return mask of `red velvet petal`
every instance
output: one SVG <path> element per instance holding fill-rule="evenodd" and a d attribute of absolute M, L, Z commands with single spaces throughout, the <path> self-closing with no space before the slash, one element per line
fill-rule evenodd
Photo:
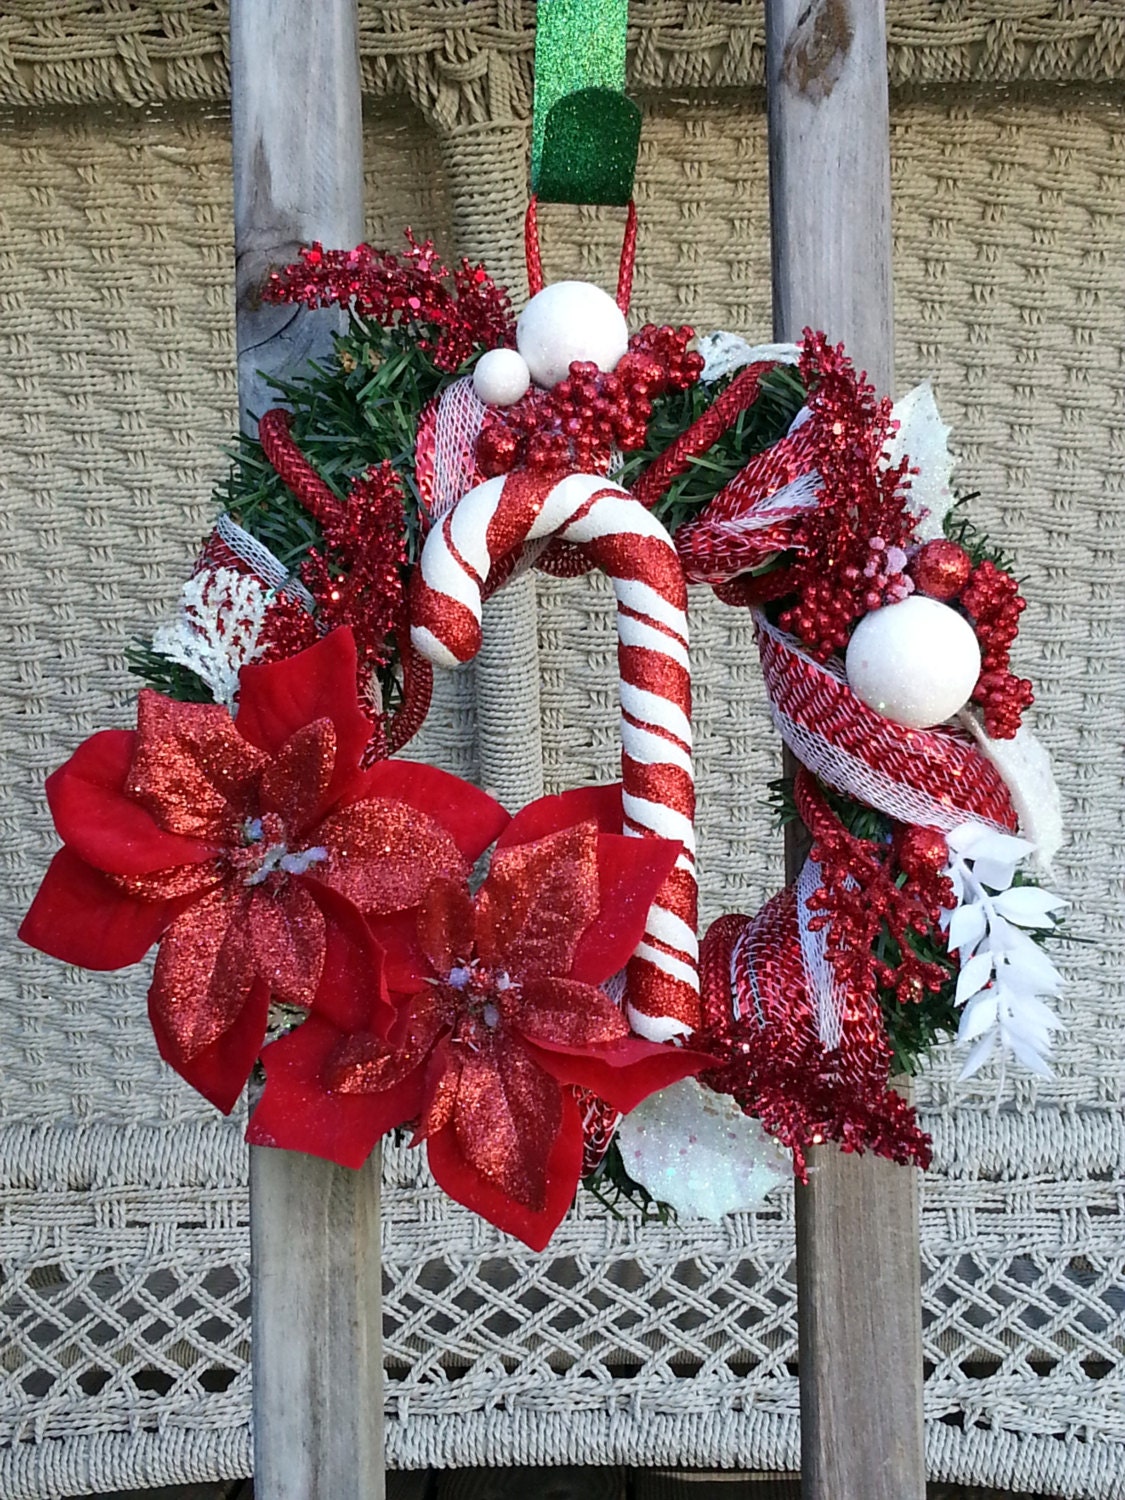
<path fill-rule="evenodd" d="M 290 879 L 274 893 L 263 886 L 253 887 L 245 918 L 257 975 L 269 983 L 273 997 L 282 1003 L 309 1008 L 313 1002 L 324 966 L 326 939 L 326 924 L 324 914 L 300 879 Z"/>
<path fill-rule="evenodd" d="M 325 1059 L 321 1075 L 324 1086 L 334 1093 L 349 1094 L 381 1093 L 402 1083 L 408 1076 L 417 1072 L 420 1087 L 430 1079 L 431 1054 L 444 1047 L 443 1031 L 447 1030 L 451 1019 L 444 1007 L 428 992 L 415 997 L 397 1018 L 390 1037 L 381 1036 L 369 1029 L 341 1034 L 338 1045 Z M 449 1058 L 444 1053 L 438 1067 L 448 1069 Z M 424 1087 L 421 1098 L 422 1108 L 425 1099 L 433 1090 Z"/>
<path fill-rule="evenodd" d="M 608 785 L 576 788 L 557 795 L 542 797 L 528 804 L 512 818 L 498 840 L 497 849 L 532 842 L 581 823 L 594 822 L 602 833 L 621 834 L 623 821 L 620 781 Z"/>
<path fill-rule="evenodd" d="M 451 1125 L 429 1138 L 427 1145 L 429 1164 L 437 1183 L 452 1198 L 508 1234 L 514 1235 L 536 1251 L 543 1250 L 573 1201 L 581 1170 L 583 1153 L 582 1128 L 577 1106 L 569 1090 L 562 1090 L 562 1119 L 544 1171 L 546 1194 L 542 1207 L 536 1211 L 518 1202 L 473 1167 L 466 1158 L 455 1128 Z"/>
<path fill-rule="evenodd" d="M 162 939 L 149 993 L 150 1018 L 167 1036 L 180 1059 L 189 1059 L 206 1050 L 235 1024 L 257 979 L 248 916 L 253 894 L 244 888 L 222 888 L 194 902 L 171 922 Z"/>
<path fill-rule="evenodd" d="M 149 1014 L 160 1055 L 194 1088 L 226 1115 L 233 1108 L 249 1076 L 264 1039 L 270 998 L 268 987 L 260 982 L 250 988 L 233 1024 L 212 1044 L 186 1059 L 164 1025 L 160 1012 L 153 1007 L 151 988 Z"/>
<path fill-rule="evenodd" d="M 248 1125 L 247 1140 L 252 1144 L 306 1152 L 357 1169 L 368 1159 L 375 1144 L 388 1130 L 416 1118 L 421 1108 L 423 1068 L 418 1068 L 390 1088 L 371 1094 L 330 1092 L 323 1083 L 324 1066 L 340 1042 L 340 1031 L 313 1015 L 293 1032 L 267 1047 L 262 1054 L 267 1080 L 263 1096 Z"/>
<path fill-rule="evenodd" d="M 452 1125 L 465 1051 L 462 1046 L 454 1044 L 450 1035 L 437 1038 L 430 1053 L 424 1074 L 423 1107 L 410 1146 L 416 1146 L 431 1133 L 437 1133 Z"/>
<path fill-rule="evenodd" d="M 503 1011 L 505 1020 L 531 1041 L 577 1048 L 602 1045 L 625 1039 L 631 1035 L 628 1024 L 619 1008 L 599 988 L 572 980 L 551 978 L 526 982 L 509 993 L 513 998 L 504 997 Z"/>
<path fill-rule="evenodd" d="M 649 910 L 658 890 L 672 870 L 683 846 L 673 841 L 600 833 L 598 840 L 599 909 L 597 917 L 580 938 L 570 971 L 571 978 L 598 985 L 625 966 L 643 937 Z"/>
<path fill-rule="evenodd" d="M 381 915 L 417 907 L 431 883 L 442 877 L 463 881 L 472 869 L 448 833 L 438 822 L 400 801 L 371 798 L 338 808 L 307 835 L 328 852 L 328 859 L 315 865 L 316 878 L 350 899 L 365 915 Z"/>
<path fill-rule="evenodd" d="M 394 1017 L 384 978 L 384 955 L 362 915 L 345 897 L 307 876 L 303 882 L 326 919 L 326 946 L 319 984 L 313 1006 L 315 1013 L 343 1031 L 370 1029 L 383 1033 Z"/>
<path fill-rule="evenodd" d="M 465 858 L 472 865 L 509 824 L 509 815 L 495 799 L 471 784 L 433 766 L 399 760 L 389 759 L 378 762 L 365 773 L 362 784 L 347 794 L 348 802 L 370 797 L 399 801 L 433 818 L 446 829 Z"/>
<path fill-rule="evenodd" d="M 370 932 L 383 953 L 383 971 L 387 988 L 394 995 L 414 995 L 431 975 L 430 966 L 422 950 L 418 935 L 416 910 L 381 917 L 373 916 L 365 918 Z"/>
<path fill-rule="evenodd" d="M 141 901 L 123 893 L 110 879 L 65 847 L 55 855 L 18 933 L 21 940 L 52 957 L 93 970 L 115 970 L 139 961 L 160 937 L 182 903 Z"/>
<path fill-rule="evenodd" d="M 475 934 L 474 908 L 472 899 L 464 882 L 442 879 L 433 883 L 426 893 L 418 913 L 417 927 L 420 946 L 434 975 L 446 977 L 455 964 L 467 962 L 472 957 Z"/>
<path fill-rule="evenodd" d="M 588 1088 L 621 1112 L 627 1113 L 649 1095 L 683 1078 L 715 1065 L 715 1060 L 708 1055 L 685 1048 L 650 1042 L 633 1036 L 593 1051 L 540 1042 L 533 1047 L 543 1067 L 561 1082 Z"/>
<path fill-rule="evenodd" d="M 336 762 L 336 743 L 334 727 L 329 719 L 319 719 L 295 731 L 265 770 L 260 785 L 262 811 L 275 811 L 283 820 L 290 840 L 295 841 L 308 825 L 323 813 Z"/>
<path fill-rule="evenodd" d="M 134 731 L 108 730 L 94 735 L 79 746 L 70 759 L 46 780 L 47 799 L 58 834 L 78 857 L 99 869 L 115 874 L 138 875 L 178 865 L 205 861 L 217 852 L 217 846 L 164 831 L 146 808 L 126 794 L 125 789 L 137 738 Z"/>
<path fill-rule="evenodd" d="M 477 943 L 479 955 L 490 967 L 506 969 L 515 981 L 569 973 L 581 938 L 597 915 L 599 896 L 597 853 L 599 833 L 592 822 L 559 831 L 533 843 L 507 848 L 494 854 L 489 873 L 477 896 Z"/>
<path fill-rule="evenodd" d="M 520 1041 L 495 1033 L 488 1043 L 480 1039 L 474 1048 L 462 1048 L 461 1074 L 452 1121 L 466 1163 L 516 1201 L 536 1211 L 541 1210 L 547 1198 L 547 1164 L 562 1121 L 561 1092 L 556 1081 Z"/>
<path fill-rule="evenodd" d="M 240 675 L 238 730 L 247 740 L 272 755 L 279 754 L 291 734 L 322 717 L 331 720 L 336 734 L 337 756 L 329 797 L 337 798 L 354 779 L 375 726 L 361 711 L 357 697 L 357 659 L 355 643 L 350 628 L 336 629 L 314 645 L 288 658 L 266 664 L 244 667 Z"/>
<path fill-rule="evenodd" d="M 126 791 L 147 807 L 161 827 L 169 832 L 218 843 L 229 843 L 242 821 L 256 810 L 256 788 L 266 758 L 240 735 L 226 709 L 214 704 L 181 703 L 145 688 L 138 698 L 138 729 Z"/>

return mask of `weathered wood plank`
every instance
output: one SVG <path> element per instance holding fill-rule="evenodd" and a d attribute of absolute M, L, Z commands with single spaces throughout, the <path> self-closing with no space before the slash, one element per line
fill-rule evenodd
<path fill-rule="evenodd" d="M 256 1500 L 379 1500 L 383 1497 L 381 1307 L 379 1248 L 379 1154 L 359 1173 L 293 1154 L 252 1148 L 250 1165 Z M 292 260 L 299 245 L 317 238 L 337 247 L 355 244 L 363 238 L 362 134 L 356 0 L 231 0 L 232 143 L 234 174 L 239 394 L 242 411 L 259 413 L 271 402 L 261 374 L 292 374 L 328 344 L 329 319 L 261 305 L 257 294 L 269 268 Z"/>
<path fill-rule="evenodd" d="M 437 1472 L 434 1500 L 627 1500 L 627 1477 L 625 1469 L 596 1467 L 565 1467 L 541 1469 L 525 1467 L 479 1468 Z"/>
<path fill-rule="evenodd" d="M 258 1500 L 383 1500 L 381 1288 L 380 1263 L 380 1151 L 358 1173 L 302 1154 L 251 1147 L 251 1246 L 255 1494 Z"/>
<path fill-rule="evenodd" d="M 887 88 L 884 5 L 871 0 L 771 0 L 766 4 L 774 315 L 774 337 L 794 340 L 808 324 L 846 342 L 857 363 L 887 393 L 894 388 Z M 803 1494 L 807 1500 L 922 1500 L 924 1491 L 917 1173 L 872 1157 L 854 1157 L 823 1146 L 812 1153 L 809 1185 L 797 1193 L 797 1217 Z"/>
<path fill-rule="evenodd" d="M 242 408 L 258 414 L 273 402 L 261 374 L 290 374 L 327 346 L 327 329 L 339 322 L 336 313 L 310 314 L 286 306 L 262 305 L 258 293 L 269 270 L 294 260 L 299 247 L 319 238 L 330 247 L 350 247 L 364 238 L 362 127 L 356 0 L 231 0 L 231 111 L 236 243 L 236 288 L 239 395 Z"/>

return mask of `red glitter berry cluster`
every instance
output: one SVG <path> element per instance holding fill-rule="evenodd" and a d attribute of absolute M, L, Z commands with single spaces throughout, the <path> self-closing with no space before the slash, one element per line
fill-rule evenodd
<path fill-rule="evenodd" d="M 780 614 L 779 623 L 798 637 L 816 660 L 823 661 L 846 647 L 854 623 L 870 610 L 904 599 L 914 588 L 905 568 L 914 521 L 903 500 L 905 463 L 886 469 L 879 463 L 890 433 L 890 401 L 876 400 L 873 387 L 855 371 L 842 346 L 831 346 L 824 335 L 806 330 L 799 369 L 811 392 L 809 403 L 813 451 L 811 465 L 823 476 L 822 501 L 795 526 L 794 543 L 798 558 L 787 571 L 785 591 L 795 597 Z"/>
<path fill-rule="evenodd" d="M 952 541 L 937 538 L 920 547 L 910 562 L 910 571 L 920 593 L 959 605 L 972 621 L 982 650 L 982 669 L 971 698 L 982 707 L 985 731 L 994 738 L 1012 738 L 1019 730 L 1023 711 L 1034 701 L 1031 681 L 1015 677 L 1009 670 L 1010 650 L 1018 634 L 1019 618 L 1026 606 L 1015 578 L 988 559 L 973 567 L 967 551 Z"/>
<path fill-rule="evenodd" d="M 437 368 L 452 373 L 479 350 L 514 344 L 514 319 L 506 290 L 497 286 L 484 268 L 464 260 L 452 275 L 437 257 L 432 241 L 418 243 L 409 229 L 405 231 L 408 247 L 403 255 L 377 251 L 365 243 L 349 251 L 325 250 L 319 242 L 301 251 L 300 261 L 272 274 L 262 295 L 266 301 L 301 304 L 308 307 L 351 306 L 359 318 L 385 326 L 407 329 L 418 348 L 430 353 Z"/>
<path fill-rule="evenodd" d="M 821 798 L 806 774 L 797 781 L 799 809 L 815 838 L 810 856 L 822 865 L 824 882 L 809 901 L 810 930 L 826 929 L 826 951 L 837 977 L 856 993 L 867 994 L 878 988 L 893 991 L 900 1003 L 918 1003 L 927 992 L 938 993 L 949 976 L 942 965 L 921 960 L 910 945 L 909 934 L 924 935 L 935 930 L 943 911 L 957 904 L 951 881 L 942 872 L 947 859 L 943 840 L 932 830 L 905 828 L 889 848 L 849 834 Z M 884 927 L 900 952 L 893 963 L 878 956 L 879 938 Z"/>
<path fill-rule="evenodd" d="M 1020 616 L 1026 606 L 1016 580 L 987 559 L 976 566 L 960 596 L 960 603 L 972 620 L 982 649 L 982 670 L 972 697 L 982 708 L 986 732 L 996 738 L 1013 738 L 1019 730 L 1023 711 L 1035 701 L 1031 681 L 1014 676 L 1009 669 L 1011 647 L 1017 637 Z"/>
<path fill-rule="evenodd" d="M 654 398 L 673 390 L 684 390 L 697 380 L 704 364 L 701 356 L 686 347 L 694 337 L 694 329 L 646 326 L 630 339 L 628 350 L 611 373 L 602 372 L 591 362 L 574 362 L 568 376 L 550 390 L 532 389 L 510 408 L 492 408 L 477 443 L 477 463 L 484 476 L 492 477 L 520 467 L 536 470 L 569 468 L 579 472 L 602 472 L 608 467 L 614 450 L 627 451 L 643 447 Z"/>

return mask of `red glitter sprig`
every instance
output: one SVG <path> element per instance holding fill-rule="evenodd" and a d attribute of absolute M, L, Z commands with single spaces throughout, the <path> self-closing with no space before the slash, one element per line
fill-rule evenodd
<path fill-rule="evenodd" d="M 352 481 L 345 507 L 324 522 L 325 547 L 312 550 L 301 567 L 302 579 L 317 601 L 317 621 L 325 631 L 350 625 L 357 647 L 360 692 L 364 692 L 373 669 L 387 664 L 393 652 L 392 632 L 403 623 L 405 603 L 401 571 L 406 560 L 404 498 L 400 479 L 390 462 L 383 462 Z"/>
<path fill-rule="evenodd" d="M 865 375 L 857 374 L 842 345 L 830 346 L 824 334 L 806 330 L 799 368 L 804 381 L 811 389 L 812 465 L 822 477 L 822 500 L 793 525 L 793 541 L 799 555 L 788 569 L 786 592 L 797 596 L 780 614 L 780 626 L 796 635 L 819 662 L 844 649 L 856 621 L 869 611 L 905 598 L 915 587 L 904 571 L 915 520 L 905 504 L 906 462 L 882 468 L 881 457 L 890 435 L 891 402 L 877 398 Z"/>
<path fill-rule="evenodd" d="M 299 261 L 271 275 L 262 295 L 265 301 L 301 304 L 308 307 L 351 306 L 358 318 L 384 326 L 405 329 L 419 348 L 430 354 L 436 367 L 452 373 L 476 352 L 515 343 L 515 326 L 507 290 L 496 285 L 483 266 L 463 259 L 452 275 L 437 257 L 432 241 L 418 242 L 409 229 L 405 230 L 408 248 L 401 256 L 362 244 L 351 250 L 325 250 L 319 242 L 301 251 Z"/>
<path fill-rule="evenodd" d="M 823 883 L 810 900 L 810 930 L 826 929 L 826 954 L 838 978 L 854 993 L 874 995 L 878 988 L 893 992 L 900 1003 L 918 1003 L 928 993 L 939 993 L 949 976 L 942 965 L 921 960 L 910 945 L 910 934 L 923 935 L 935 929 L 943 911 L 956 905 L 952 884 L 942 871 L 946 862 L 944 842 L 937 834 L 938 851 L 928 836 L 935 830 L 911 829 L 888 847 L 848 833 L 822 796 L 813 777 L 802 768 L 794 780 L 798 812 L 814 838 L 810 857 L 822 865 Z M 888 951 L 880 940 L 885 930 L 899 953 L 895 960 L 879 954 Z"/>

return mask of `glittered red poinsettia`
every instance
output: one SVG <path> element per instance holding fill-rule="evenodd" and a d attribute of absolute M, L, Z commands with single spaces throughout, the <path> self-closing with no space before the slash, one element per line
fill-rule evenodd
<path fill-rule="evenodd" d="M 224 707 L 176 702 L 146 689 L 139 697 L 137 731 L 109 730 L 91 736 L 47 782 L 48 805 L 65 846 L 54 858 L 19 933 L 24 941 L 59 959 L 91 969 L 113 970 L 139 961 L 155 942 L 160 945 L 149 995 L 149 1013 L 161 1054 L 195 1088 L 225 1112 L 234 1105 L 263 1043 L 271 1001 L 308 1007 L 321 984 L 330 937 L 337 927 L 363 927 L 358 908 L 377 917 L 416 906 L 434 879 L 462 879 L 508 820 L 503 808 L 473 786 L 428 766 L 386 761 L 360 768 L 373 728 L 355 700 L 356 648 L 350 631 L 342 628 L 290 659 L 242 670 L 237 721 Z M 387 1024 L 393 1014 L 369 978 L 370 1002 Z"/>
<path fill-rule="evenodd" d="M 625 1113 L 654 1091 L 697 1071 L 709 1059 L 690 1050 L 648 1042 L 632 1034 L 619 1008 L 600 986 L 623 966 L 641 939 L 650 902 L 680 853 L 675 842 L 622 837 L 620 787 L 574 791 L 532 803 L 509 823 L 497 845 L 488 875 L 474 897 L 463 879 L 443 877 L 432 882 L 416 912 L 372 921 L 366 934 L 338 929 L 329 947 L 324 977 L 309 1019 L 264 1051 L 267 1087 L 248 1129 L 251 1142 L 307 1151 L 353 1167 L 361 1165 L 385 1131 L 412 1122 L 415 1145 L 425 1141 L 433 1176 L 451 1197 L 536 1249 L 543 1249 L 574 1197 L 582 1165 L 583 1131 L 574 1088 L 581 1085 Z M 378 998 L 357 979 L 381 966 L 398 1012 L 388 1037 L 380 1034 Z"/>

